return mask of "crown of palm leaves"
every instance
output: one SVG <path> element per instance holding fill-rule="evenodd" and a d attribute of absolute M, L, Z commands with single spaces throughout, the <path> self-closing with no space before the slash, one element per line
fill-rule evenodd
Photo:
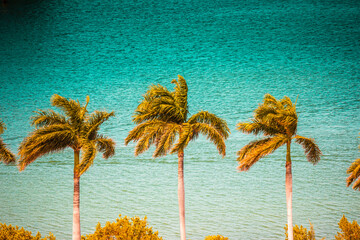
<path fill-rule="evenodd" d="M 100 125 L 114 115 L 114 112 L 96 111 L 90 114 L 88 113 L 87 108 L 90 99 L 88 95 L 84 107 L 76 100 L 68 99 L 56 94 L 51 97 L 51 104 L 64 112 L 64 115 L 52 110 L 42 110 L 34 111 L 35 115 L 31 117 L 32 124 L 36 129 L 28 135 L 20 145 L 19 150 L 20 160 L 19 164 L 20 170 L 24 170 L 28 165 L 38 158 L 46 154 L 61 151 L 68 147 L 72 148 L 75 151 L 83 151 L 78 171 L 80 175 L 86 171 L 92 164 L 98 151 L 103 153 L 103 157 L 106 158 L 113 156 L 115 152 L 115 141 L 98 134 L 98 130 L 100 129 Z"/>
<path fill-rule="evenodd" d="M 137 125 L 129 134 L 124 143 L 127 144 L 131 141 L 137 142 L 135 149 L 135 155 L 140 154 L 149 149 L 150 145 L 155 145 L 155 150 L 153 156 L 157 157 L 176 152 L 183 151 L 191 140 L 196 139 L 200 133 L 204 135 L 214 143 L 221 155 L 225 156 L 225 150 L 226 148 L 224 140 L 229 136 L 230 131 L 225 121 L 213 114 L 206 111 L 201 111 L 188 118 L 188 107 L 187 98 L 188 88 L 185 79 L 179 75 L 177 80 L 175 79 L 170 82 L 175 85 L 173 93 L 165 87 L 160 85 L 151 85 L 148 90 L 143 96 L 143 99 L 136 109 L 133 120 Z"/>
<path fill-rule="evenodd" d="M 292 103 L 290 98 L 286 96 L 282 99 L 278 100 L 269 94 L 266 94 L 263 101 L 254 112 L 254 117 L 250 122 L 240 123 L 236 125 L 238 130 L 248 134 L 252 133 L 256 135 L 262 134 L 267 138 L 253 141 L 241 149 L 237 154 L 238 156 L 237 160 L 240 164 L 238 168 L 241 171 L 246 171 L 261 158 L 270 154 L 283 145 L 289 143 L 293 139 L 304 148 L 307 159 L 311 163 L 316 164 L 320 160 L 321 152 L 319 148 L 315 143 L 314 139 L 304 137 L 296 135 L 298 118 L 296 111 L 296 104 Z"/>

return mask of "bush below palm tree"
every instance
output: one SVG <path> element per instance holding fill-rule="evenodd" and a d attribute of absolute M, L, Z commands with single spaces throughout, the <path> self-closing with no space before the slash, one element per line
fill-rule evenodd
<path fill-rule="evenodd" d="M 116 222 L 107 222 L 103 228 L 99 222 L 94 233 L 86 235 L 87 236 L 82 236 L 82 240 L 106 240 L 110 239 L 119 240 L 139 240 L 137 239 L 146 240 L 162 240 L 162 238 L 158 236 L 158 231 L 154 232 L 151 227 L 149 227 L 147 222 L 147 218 L 141 219 L 138 217 L 134 217 L 130 219 L 127 217 L 122 217 L 119 214 L 119 218 L 116 219 Z"/>

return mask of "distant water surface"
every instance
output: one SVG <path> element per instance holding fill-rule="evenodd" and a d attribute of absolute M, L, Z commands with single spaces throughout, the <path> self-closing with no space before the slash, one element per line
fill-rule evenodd
<path fill-rule="evenodd" d="M 81 178 L 81 223 L 83 234 L 92 233 L 98 222 L 114 221 L 119 214 L 131 216 L 147 216 L 150 224 L 165 239 L 179 239 L 177 195 L 177 159 L 175 155 L 153 160 L 151 151 L 134 158 L 134 144 L 124 147 L 124 139 L 132 128 L 131 115 L 150 84 L 162 84 L 172 89 L 171 80 L 181 74 L 188 81 L 190 114 L 201 110 L 208 110 L 227 120 L 232 133 L 227 142 L 227 155 L 222 160 L 213 145 L 203 137 L 191 143 L 185 153 L 186 224 L 189 239 L 203 239 L 208 235 L 222 234 L 232 239 L 282 239 L 286 222 L 285 181 L 285 149 L 281 148 L 272 155 L 261 160 L 246 173 L 237 172 L 236 152 L 255 137 L 242 134 L 235 129 L 236 123 L 248 120 L 267 92 L 278 98 L 288 95 L 294 102 L 298 98 L 297 107 L 299 115 L 298 135 L 315 138 L 324 154 L 319 164 L 313 166 L 307 162 L 300 146 L 293 145 L 293 206 L 294 224 L 309 226 L 309 221 L 313 223 L 317 236 L 332 239 L 339 229 L 337 224 L 344 213 L 349 220 L 360 220 L 360 193 L 346 187 L 346 170 L 354 159 L 359 158 L 360 104 L 360 1 L 237 1 L 233 0 L 173 1 L 112 1 L 33 1 L 28 3 L 14 0 L 1 7 L 0 21 L 0 117 L 7 125 L 7 130 L 2 136 L 14 152 L 24 137 L 32 130 L 29 119 L 33 110 L 50 108 L 50 97 L 55 93 L 85 102 L 86 95 L 90 95 L 89 110 L 101 109 L 116 112 L 116 116 L 102 126 L 102 133 L 117 141 L 116 156 L 104 161 L 99 154 L 94 164 Z M 43 234 L 53 232 L 58 239 L 70 239 L 72 230 L 73 154 L 70 149 L 37 160 L 20 174 L 15 167 L 0 164 L 0 222 L 21 226 L 34 232 L 39 231 Z"/>

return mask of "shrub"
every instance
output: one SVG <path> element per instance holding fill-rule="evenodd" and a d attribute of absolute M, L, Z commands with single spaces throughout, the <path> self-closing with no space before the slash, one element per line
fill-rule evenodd
<path fill-rule="evenodd" d="M 293 227 L 293 235 L 294 233 L 293 239 L 296 240 L 316 240 L 315 236 L 315 232 L 312 224 L 309 221 L 310 225 L 310 229 L 309 231 L 304 227 L 301 224 L 299 228 L 298 224 Z M 284 226 L 285 232 L 285 240 L 288 240 L 288 226 L 287 224 L 285 228 Z M 322 240 L 326 239 L 324 238 L 322 238 Z"/>
<path fill-rule="evenodd" d="M 7 225 L 2 223 L 0 223 L 0 240 L 54 240 L 56 239 L 54 235 L 52 233 L 44 238 L 41 238 L 41 234 L 39 232 L 35 235 L 37 236 L 32 236 L 32 232 L 31 231 L 27 231 L 22 228 L 20 230 L 18 226 Z"/>
<path fill-rule="evenodd" d="M 107 222 L 103 228 L 100 223 L 98 223 L 95 232 L 91 234 L 86 235 L 86 237 L 82 236 L 82 240 L 106 240 L 110 239 L 133 240 L 137 239 L 146 240 L 162 240 L 162 237 L 158 237 L 158 232 L 153 232 L 152 228 L 147 226 L 146 217 L 143 220 L 138 217 L 134 217 L 130 219 L 126 216 L 122 218 L 120 214 L 116 221 L 117 222 Z"/>
<path fill-rule="evenodd" d="M 209 236 L 205 237 L 205 240 L 229 240 L 229 238 L 221 236 L 222 235 L 215 235 L 217 236 L 213 235 L 215 236 Z"/>
<path fill-rule="evenodd" d="M 345 216 L 343 214 L 343 216 L 338 224 L 342 232 L 337 232 L 337 235 L 335 235 L 335 239 L 338 240 L 359 240 L 360 238 L 360 227 L 356 221 L 354 219 L 353 223 L 351 223 L 347 220 Z"/>

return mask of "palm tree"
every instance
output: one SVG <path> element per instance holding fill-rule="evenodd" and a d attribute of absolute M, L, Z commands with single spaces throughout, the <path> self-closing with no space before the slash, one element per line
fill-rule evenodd
<path fill-rule="evenodd" d="M 174 92 L 170 92 L 167 88 L 160 85 L 152 85 L 143 97 L 145 97 L 136 109 L 133 118 L 133 122 L 137 125 L 129 134 L 125 140 L 126 145 L 131 141 L 137 142 L 135 149 L 135 156 L 140 154 L 149 149 L 150 145 L 155 145 L 154 158 L 164 156 L 169 153 L 177 153 L 178 157 L 178 193 L 181 240 L 186 240 L 185 225 L 185 202 L 183 166 L 184 158 L 184 151 L 190 141 L 196 139 L 200 133 L 206 136 L 209 140 L 213 142 L 222 156 L 225 156 L 225 140 L 229 135 L 230 131 L 225 121 L 213 114 L 206 111 L 201 111 L 188 118 L 188 107 L 187 98 L 188 88 L 185 79 L 179 75 L 177 80 L 173 79 L 171 83 L 175 84 Z"/>
<path fill-rule="evenodd" d="M 2 138 L 0 136 L 0 163 L 1 161 L 6 164 L 13 163 L 16 161 L 15 155 L 8 149 L 6 144 L 4 143 Z M 6 130 L 6 127 L 4 123 L 0 120 L 0 135 L 3 134 L 4 130 Z"/>
<path fill-rule="evenodd" d="M 51 99 L 52 105 L 61 109 L 66 114 L 64 115 L 51 110 L 44 111 L 40 110 L 35 112 L 35 116 L 32 117 L 32 125 L 36 127 L 34 131 L 29 134 L 29 136 L 24 139 L 19 148 L 19 153 L 20 157 L 19 166 L 20 171 L 38 158 L 46 154 L 61 151 L 68 147 L 72 148 L 74 152 L 74 185 L 73 208 L 73 240 L 81 240 L 80 223 L 80 176 L 92 165 L 98 151 L 103 153 L 103 157 L 107 159 L 115 154 L 115 143 L 113 140 L 98 134 L 100 125 L 110 117 L 114 116 L 114 112 L 96 111 L 89 114 L 86 108 L 89 102 L 89 96 L 86 97 L 86 106 L 81 106 L 79 101 L 69 100 L 61 96 L 54 94 Z M 80 151 L 83 151 L 81 155 L 80 161 Z"/>
<path fill-rule="evenodd" d="M 347 171 L 348 174 L 350 174 L 347 179 L 347 187 L 348 187 L 354 182 L 353 186 L 351 187 L 355 190 L 360 190 L 360 159 L 356 159 L 350 166 Z M 360 144 L 359 147 L 360 149 Z"/>
<path fill-rule="evenodd" d="M 310 163 L 315 164 L 320 160 L 321 152 L 313 139 L 308 138 L 297 135 L 296 136 L 298 119 L 296 111 L 296 102 L 294 105 L 289 98 L 285 96 L 282 100 L 277 100 L 269 94 L 266 94 L 263 102 L 254 112 L 254 117 L 250 122 L 237 124 L 237 129 L 247 134 L 251 133 L 257 135 L 263 133 L 266 138 L 263 139 L 252 141 L 237 152 L 239 165 L 238 168 L 241 171 L 246 171 L 261 158 L 270 154 L 281 146 L 285 145 L 287 146 L 286 157 L 286 174 L 285 181 L 288 223 L 289 240 L 293 240 L 292 207 L 292 175 L 290 149 L 291 143 L 293 139 L 304 148 L 307 159 Z"/>

